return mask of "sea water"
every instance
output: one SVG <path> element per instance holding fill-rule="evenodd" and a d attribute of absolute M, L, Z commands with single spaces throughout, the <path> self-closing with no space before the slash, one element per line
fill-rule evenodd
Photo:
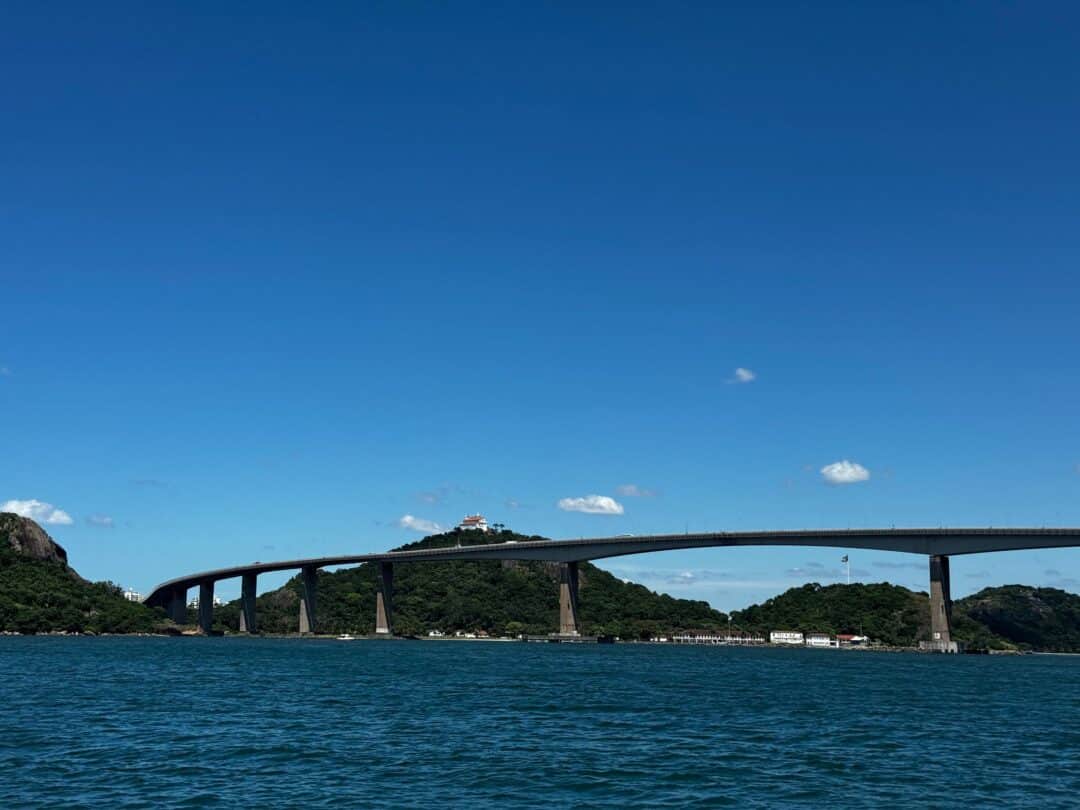
<path fill-rule="evenodd" d="M 1080 807 L 1080 657 L 989 657 L 650 645 L 595 646 L 511 643 L 217 638 L 0 638 L 0 803 L 1 807 L 606 807 Z"/>

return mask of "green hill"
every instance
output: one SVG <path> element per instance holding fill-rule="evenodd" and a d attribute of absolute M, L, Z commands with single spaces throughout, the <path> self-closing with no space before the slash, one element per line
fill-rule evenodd
<path fill-rule="evenodd" d="M 1020 585 L 1010 585 L 993 588 L 987 588 L 954 603 L 954 617 L 960 613 L 970 622 L 982 628 L 987 633 L 1022 648 L 1059 652 L 1080 652 L 1080 596 L 1056 588 L 1042 588 Z"/>
<path fill-rule="evenodd" d="M 806 632 L 850 633 L 866 635 L 877 641 L 896 646 L 915 646 L 918 641 L 929 637 L 929 605 L 927 596 L 890 584 L 822 585 L 811 583 L 787 591 L 760 604 L 732 613 L 733 624 L 767 635 L 770 630 L 794 630 Z"/>
<path fill-rule="evenodd" d="M 889 645 L 912 646 L 929 638 L 929 602 L 927 594 L 888 584 L 821 585 L 812 583 L 788 591 L 763 603 L 732 614 L 733 623 L 763 633 L 776 629 L 863 634 Z M 1011 649 L 1071 652 L 1080 652 L 1080 596 L 1055 589 L 1014 585 L 987 589 L 953 603 L 953 635 L 973 649 Z"/>
<path fill-rule="evenodd" d="M 0 513 L 0 631 L 17 632 L 26 634 L 47 632 L 116 633 L 153 632 L 163 625 L 163 615 L 140 604 L 125 600 L 119 587 L 107 582 L 92 583 L 83 579 L 68 565 L 66 552 L 33 521 L 11 513 Z"/>
<path fill-rule="evenodd" d="M 422 635 L 435 628 L 444 632 L 484 630 L 490 634 L 549 633 L 559 629 L 558 567 L 538 562 L 503 563 L 494 561 L 396 564 L 394 568 L 394 630 L 401 635 Z M 726 628 L 727 616 L 702 601 L 676 599 L 621 580 L 589 563 L 580 565 L 579 609 L 584 634 L 607 634 L 627 638 L 643 638 L 681 628 Z M 318 626 L 323 633 L 371 633 L 374 629 L 377 571 L 371 563 L 334 572 L 318 573 Z M 258 625 L 263 632 L 297 632 L 301 585 L 297 577 L 280 589 L 260 596 L 257 601 Z M 473 545 L 535 539 L 505 531 L 499 534 L 450 532 L 401 547 L 405 549 L 444 547 L 460 542 Z M 221 629 L 238 629 L 239 602 L 232 602 L 215 611 Z"/>

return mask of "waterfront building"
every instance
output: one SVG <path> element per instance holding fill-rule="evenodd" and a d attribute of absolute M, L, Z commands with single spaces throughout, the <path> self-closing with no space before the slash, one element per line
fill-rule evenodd
<path fill-rule="evenodd" d="M 809 647 L 813 647 L 824 648 L 838 646 L 828 633 L 813 632 L 807 634 L 805 644 Z"/>
<path fill-rule="evenodd" d="M 838 634 L 837 639 L 839 646 L 866 646 L 869 642 L 869 638 L 863 635 L 843 634 Z"/>
<path fill-rule="evenodd" d="M 798 631 L 775 631 L 770 631 L 769 638 L 770 643 L 775 644 L 803 645 L 804 641 L 803 633 Z"/>
<path fill-rule="evenodd" d="M 460 530 L 478 530 L 487 533 L 490 529 L 485 517 L 479 514 L 465 516 L 457 528 Z"/>
<path fill-rule="evenodd" d="M 741 646 L 766 643 L 763 637 L 750 634 L 737 632 L 733 633 L 728 631 L 723 633 L 717 631 L 699 630 L 697 631 L 681 631 L 672 635 L 671 643 L 685 644 L 726 645 L 724 646 L 737 645 Z"/>
<path fill-rule="evenodd" d="M 719 644 L 723 643 L 723 637 L 716 631 L 683 631 L 673 634 L 671 638 L 671 643 L 682 644 Z"/>

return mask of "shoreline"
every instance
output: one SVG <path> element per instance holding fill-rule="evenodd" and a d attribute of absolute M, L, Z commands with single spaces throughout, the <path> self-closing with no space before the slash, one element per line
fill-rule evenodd
<path fill-rule="evenodd" d="M 700 644 L 663 642 L 648 640 L 622 640 L 601 642 L 591 637 L 532 636 L 527 638 L 505 637 L 467 638 L 462 637 L 396 636 L 365 634 L 342 640 L 339 634 L 326 634 L 268 633 L 242 634 L 234 632 L 205 634 L 191 630 L 169 633 L 85 633 L 61 631 L 27 634 L 11 631 L 0 631 L 0 637 L 23 638 L 37 637 L 60 638 L 206 638 L 251 639 L 283 639 L 313 641 L 438 642 L 479 643 L 537 643 L 605 646 L 609 644 L 619 645 L 691 648 L 732 648 L 755 649 L 829 650 L 876 653 L 917 653 L 923 655 L 941 655 L 937 651 L 908 647 L 877 646 L 811 647 L 804 645 L 776 644 Z M 1012 649 L 998 650 L 969 650 L 961 655 L 988 655 L 1008 657 L 1030 655 L 1080 657 L 1080 652 L 1068 652 Z"/>

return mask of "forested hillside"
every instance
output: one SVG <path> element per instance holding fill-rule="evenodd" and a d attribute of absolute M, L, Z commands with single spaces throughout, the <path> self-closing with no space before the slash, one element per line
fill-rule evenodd
<path fill-rule="evenodd" d="M 401 635 L 425 634 L 433 628 L 445 632 L 483 630 L 491 634 L 548 633 L 558 630 L 559 610 L 558 567 L 538 562 L 503 563 L 494 561 L 396 564 L 394 568 L 394 630 Z M 679 628 L 726 628 L 727 617 L 704 602 L 678 599 L 651 591 L 640 585 L 627 583 L 586 562 L 580 566 L 579 606 L 584 634 L 606 634 L 629 638 L 642 638 Z M 369 563 L 357 567 L 318 574 L 318 630 L 329 633 L 374 631 L 376 568 Z M 259 596 L 257 606 L 260 629 L 265 632 L 297 632 L 301 585 L 295 578 L 279 590 Z M 535 539 L 506 531 L 488 536 L 477 532 L 451 532 L 402 547 L 408 549 Z M 239 605 L 235 602 L 218 609 L 218 619 L 223 628 L 238 629 Z"/>
<path fill-rule="evenodd" d="M 118 586 L 105 582 L 91 583 L 79 577 L 67 563 L 67 554 L 34 521 L 9 513 L 0 513 L 0 631 L 28 633 L 54 632 L 107 633 L 152 632 L 163 624 L 162 613 L 124 599 Z"/>
<path fill-rule="evenodd" d="M 812 583 L 788 591 L 763 603 L 732 614 L 733 623 L 762 632 L 777 629 L 863 634 L 889 645 L 912 646 L 929 638 L 929 602 L 927 594 L 888 584 L 821 585 Z M 985 648 L 1080 652 L 1080 596 L 1056 589 L 1014 585 L 986 589 L 953 603 L 953 637 L 976 649 Z"/>

